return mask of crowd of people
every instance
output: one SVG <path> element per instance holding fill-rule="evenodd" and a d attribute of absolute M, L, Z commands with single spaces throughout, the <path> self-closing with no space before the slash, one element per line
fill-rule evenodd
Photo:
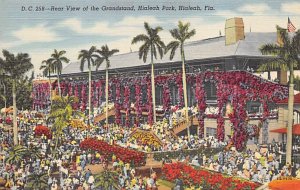
<path fill-rule="evenodd" d="M 5 187 L 13 189 L 24 189 L 25 186 L 30 185 L 33 176 L 39 176 L 43 175 L 47 182 L 46 189 L 77 189 L 80 187 L 87 190 L 96 188 L 97 184 L 97 175 L 93 174 L 90 165 L 101 165 L 103 171 L 110 170 L 116 174 L 118 179 L 117 184 L 119 188 L 137 190 L 151 188 L 155 189 L 157 186 L 156 182 L 157 176 L 155 172 L 148 175 L 136 175 L 136 168 L 128 163 L 124 163 L 119 159 L 115 157 L 110 158 L 110 162 L 99 152 L 88 152 L 80 150 L 79 146 L 80 142 L 88 136 L 94 138 L 105 141 L 111 144 L 117 144 L 124 147 L 131 148 L 146 152 L 161 151 L 173 151 L 185 149 L 212 148 L 226 147 L 226 143 L 217 141 L 214 137 L 210 137 L 201 139 L 195 135 L 191 135 L 190 139 L 186 136 L 175 137 L 167 133 L 169 127 L 168 121 L 164 120 L 154 125 L 151 129 L 154 133 L 162 142 L 161 147 L 155 148 L 148 144 L 142 144 L 137 140 L 129 141 L 131 134 L 135 128 L 126 128 L 112 124 L 107 128 L 103 128 L 101 125 L 85 130 L 69 127 L 66 128 L 63 134 L 61 143 L 55 149 L 55 142 L 45 136 L 37 137 L 33 134 L 37 125 L 46 125 L 45 118 L 37 118 L 35 114 L 27 113 L 18 118 L 18 124 L 19 132 L 18 139 L 20 144 L 28 150 L 34 147 L 39 150 L 40 157 L 24 157 L 15 162 L 8 162 L 6 158 L 11 157 L 10 153 L 13 144 L 12 133 L 10 129 L 4 127 L 0 128 L 0 145 L 1 158 L 0 177 L 5 180 Z M 264 183 L 272 180 L 279 176 L 300 176 L 300 168 L 298 164 L 285 165 L 281 154 L 284 148 L 283 144 L 273 143 L 266 147 L 258 147 L 256 151 L 248 150 L 245 152 L 239 152 L 234 149 L 219 152 L 218 155 L 212 155 L 210 158 L 203 154 L 190 159 L 177 157 L 177 161 L 185 161 L 185 162 L 229 175 L 241 177 L 255 182 Z"/>
<path fill-rule="evenodd" d="M 268 147 L 261 147 L 253 151 L 249 149 L 245 152 L 239 152 L 232 148 L 230 151 L 220 151 L 216 157 L 206 157 L 206 155 L 196 155 L 190 163 L 194 165 L 203 167 L 210 170 L 223 173 L 232 176 L 237 176 L 249 180 L 260 183 L 267 183 L 281 176 L 296 176 L 300 178 L 300 164 L 285 164 L 282 158 L 282 154 L 280 153 L 280 149 L 274 148 L 279 144 L 273 145 L 270 144 Z"/>

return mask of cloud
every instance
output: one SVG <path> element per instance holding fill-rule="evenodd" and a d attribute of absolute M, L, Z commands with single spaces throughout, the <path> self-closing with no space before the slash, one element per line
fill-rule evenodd
<path fill-rule="evenodd" d="M 230 10 L 223 10 L 221 11 L 217 11 L 215 15 L 218 16 L 226 18 L 230 18 L 233 17 L 238 16 L 238 13 L 235 12 Z"/>
<path fill-rule="evenodd" d="M 143 33 L 143 25 L 146 20 L 150 25 L 156 24 L 160 24 L 161 22 L 154 17 L 144 16 L 140 17 L 125 17 L 120 21 L 113 24 L 109 23 L 110 22 L 100 21 L 96 22 L 91 26 L 84 26 L 82 20 L 76 19 L 78 18 L 73 18 L 67 19 L 58 24 L 58 27 L 68 28 L 73 31 L 79 34 L 86 35 L 112 36 L 131 36 L 135 34 Z"/>
<path fill-rule="evenodd" d="M 300 14 L 300 2 L 289 2 L 287 3 L 282 3 L 281 6 L 281 11 L 283 12 L 290 13 L 298 15 Z"/>
<path fill-rule="evenodd" d="M 243 12 L 245 12 L 255 14 L 260 14 L 265 13 L 270 10 L 270 7 L 268 5 L 264 3 L 259 3 L 261 4 L 247 4 L 239 8 L 238 11 Z"/>
<path fill-rule="evenodd" d="M 154 25 L 163 23 L 156 18 L 157 17 L 149 16 L 142 16 L 138 17 L 126 16 L 128 17 L 124 17 L 120 22 L 116 23 L 116 25 L 123 26 L 134 26 L 141 27 L 141 25 L 143 25 L 145 21 L 149 23 L 149 25 Z"/>
<path fill-rule="evenodd" d="M 18 39 L 21 43 L 25 43 L 44 42 L 50 42 L 62 40 L 62 38 L 57 35 L 51 28 L 45 26 L 45 24 L 41 24 L 31 27 L 27 27 L 19 29 L 21 30 L 14 31 L 13 30 L 12 35 Z"/>

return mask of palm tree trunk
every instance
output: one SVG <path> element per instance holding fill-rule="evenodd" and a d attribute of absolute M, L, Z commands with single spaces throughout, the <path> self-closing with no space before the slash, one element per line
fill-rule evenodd
<path fill-rule="evenodd" d="M 292 158 L 292 140 L 293 134 L 292 136 L 293 122 L 293 113 L 294 95 L 294 73 L 292 65 L 290 68 L 289 89 L 289 93 L 288 104 L 288 119 L 287 136 L 286 153 L 286 163 L 287 163 L 291 164 Z"/>
<path fill-rule="evenodd" d="M 49 96 L 50 100 L 50 106 L 52 106 L 52 91 L 51 90 L 52 88 L 50 76 L 50 72 L 49 74 L 49 92 L 50 98 Z"/>
<path fill-rule="evenodd" d="M 15 147 L 17 144 L 18 146 L 18 134 L 17 119 L 17 113 L 16 98 L 16 81 L 14 78 L 12 82 L 12 86 L 13 102 L 13 138 Z"/>
<path fill-rule="evenodd" d="M 185 115 L 187 126 L 188 141 L 189 139 L 190 141 L 190 126 L 188 113 L 188 109 L 187 92 L 186 76 L 185 67 L 185 57 L 183 47 L 181 47 L 181 51 L 182 67 L 182 80 L 183 84 L 184 98 L 184 103 L 185 105 L 184 109 Z"/>
<path fill-rule="evenodd" d="M 268 80 L 271 80 L 271 71 L 268 71 Z"/>
<path fill-rule="evenodd" d="M 106 105 L 105 109 L 106 119 L 106 124 L 107 130 L 109 130 L 108 125 L 108 68 L 106 65 L 106 80 L 105 93 Z M 108 66 L 108 63 L 107 64 Z"/>
<path fill-rule="evenodd" d="M 59 96 L 63 95 L 61 93 L 60 83 L 59 74 L 57 73 L 58 89 L 59 95 Z"/>
<path fill-rule="evenodd" d="M 156 123 L 156 109 L 155 94 L 155 79 L 154 70 L 153 55 L 153 46 L 151 46 L 151 79 L 152 95 L 153 111 L 153 122 Z"/>
<path fill-rule="evenodd" d="M 7 103 L 6 94 L 6 87 L 4 81 L 2 81 L 3 89 L 4 100 L 5 108 L 7 107 Z"/>
<path fill-rule="evenodd" d="M 90 125 L 91 111 L 91 69 L 89 66 L 89 84 L 88 99 L 89 97 L 88 104 L 89 109 L 88 114 L 88 122 Z"/>

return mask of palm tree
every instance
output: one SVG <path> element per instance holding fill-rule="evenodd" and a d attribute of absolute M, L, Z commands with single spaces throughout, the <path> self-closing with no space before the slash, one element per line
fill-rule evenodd
<path fill-rule="evenodd" d="M 1 66 L 0 71 L 0 83 L 2 87 L 3 85 L 3 94 L 0 94 L 0 97 L 4 102 L 5 109 L 7 106 L 6 91 L 5 77 L 5 73 L 3 68 Z"/>
<path fill-rule="evenodd" d="M 288 121 L 287 134 L 286 157 L 286 162 L 291 164 L 292 150 L 292 137 L 293 115 L 294 91 L 294 69 L 300 66 L 300 60 L 299 56 L 300 52 L 300 30 L 297 31 L 293 37 L 290 37 L 286 30 L 278 26 L 277 25 L 277 29 L 282 40 L 282 44 L 266 44 L 261 47 L 260 50 L 263 55 L 271 55 L 276 56 L 265 63 L 261 64 L 258 71 L 265 71 L 277 69 L 287 70 L 290 72 L 289 79 L 289 87 L 288 108 Z"/>
<path fill-rule="evenodd" d="M 172 36 L 175 40 L 170 42 L 167 46 L 166 48 L 166 52 L 169 52 L 167 51 L 171 50 L 170 57 L 171 61 L 174 57 L 175 53 L 179 46 L 180 48 L 181 57 L 182 63 L 182 77 L 184 96 L 185 111 L 186 121 L 188 125 L 189 125 L 188 109 L 187 96 L 186 76 L 185 67 L 185 62 L 184 45 L 185 41 L 189 39 L 196 34 L 195 28 L 194 30 L 189 31 L 190 23 L 185 23 L 185 24 L 180 21 L 178 23 L 178 28 L 177 28 L 170 30 L 170 32 Z M 187 130 L 188 134 L 188 138 L 190 138 L 190 133 L 189 126 L 188 126 Z"/>
<path fill-rule="evenodd" d="M 97 50 L 97 51 L 101 56 L 101 58 L 96 61 L 96 67 L 97 71 L 98 69 L 105 59 L 106 64 L 105 68 L 106 74 L 106 83 L 105 90 L 106 108 L 105 107 L 106 114 L 106 127 L 108 127 L 108 70 L 110 66 L 110 62 L 109 58 L 114 54 L 120 51 L 117 49 L 115 49 L 109 50 L 109 47 L 107 45 L 103 45 L 100 50 Z"/>
<path fill-rule="evenodd" d="M 55 72 L 57 73 L 58 87 L 58 91 L 60 96 L 61 96 L 60 81 L 59 77 L 61 73 L 63 65 L 63 62 L 68 63 L 69 63 L 69 59 L 64 56 L 64 55 L 66 52 L 65 50 L 59 51 L 58 52 L 55 48 L 54 50 L 54 52 L 55 53 L 51 54 L 51 58 L 49 58 L 49 60 L 53 66 L 52 69 L 53 67 L 53 72 Z"/>
<path fill-rule="evenodd" d="M 26 188 L 32 189 L 34 190 L 47 189 L 48 185 L 47 183 L 48 179 L 48 174 L 46 173 L 34 173 L 28 176 L 28 182 L 26 186 Z"/>
<path fill-rule="evenodd" d="M 106 171 L 104 171 L 100 173 L 95 176 L 95 187 L 99 188 L 100 190 L 104 190 L 117 189 L 118 187 L 118 174 L 116 172 L 112 171 L 104 170 Z"/>
<path fill-rule="evenodd" d="M 96 50 L 97 50 L 95 46 L 93 46 L 88 50 L 81 50 L 78 57 L 81 61 L 80 68 L 81 72 L 83 72 L 84 68 L 84 64 L 87 63 L 89 71 L 89 85 L 88 98 L 89 98 L 88 102 L 89 112 L 88 111 L 89 117 L 89 121 L 90 123 L 91 111 L 91 82 L 92 78 L 91 73 L 91 67 L 96 65 L 95 64 L 96 60 L 101 59 L 101 57 L 97 54 Z"/>
<path fill-rule="evenodd" d="M 52 127 L 52 130 L 54 134 L 56 139 L 55 148 L 56 149 L 59 143 L 61 137 L 63 133 L 63 129 L 67 127 L 72 117 L 81 117 L 83 116 L 81 112 L 77 111 L 72 108 L 73 103 L 78 102 L 78 99 L 73 96 L 66 96 L 64 97 L 56 97 L 53 101 L 53 105 L 52 103 L 50 114 L 48 119 L 50 120 L 54 120 L 54 123 Z"/>
<path fill-rule="evenodd" d="M 147 34 L 140 34 L 136 36 L 132 39 L 132 44 L 135 44 L 139 42 L 143 42 L 143 44 L 139 49 L 139 58 L 146 62 L 148 54 L 150 53 L 151 59 L 151 81 L 152 93 L 153 113 L 153 119 L 154 123 L 156 122 L 156 118 L 155 93 L 155 89 L 154 68 L 154 58 L 157 59 L 157 50 L 161 59 L 165 48 L 165 44 L 161 41 L 160 35 L 159 37 L 158 32 L 163 31 L 162 27 L 151 28 L 147 22 L 144 23 L 144 27 L 145 29 Z"/>
<path fill-rule="evenodd" d="M 8 155 L 5 159 L 5 162 L 11 164 L 15 164 L 20 163 L 23 159 L 23 158 L 26 154 L 27 153 L 27 149 L 24 147 L 20 145 L 18 145 L 13 147 L 8 151 Z"/>
<path fill-rule="evenodd" d="M 11 79 L 12 83 L 12 87 L 13 105 L 13 127 L 14 141 L 14 145 L 18 145 L 18 138 L 17 117 L 16 92 L 16 84 L 19 78 L 21 78 L 26 73 L 33 68 L 33 64 L 31 63 L 31 59 L 27 53 L 20 53 L 15 56 L 15 55 L 6 50 L 3 50 L 2 52 L 5 59 L 0 58 L 0 65 L 3 69 L 7 76 Z"/>
<path fill-rule="evenodd" d="M 53 71 L 53 65 L 51 61 L 51 59 L 46 59 L 48 60 L 43 60 L 42 63 L 41 67 L 40 65 L 40 70 L 43 70 L 43 75 L 44 77 L 48 77 L 49 79 L 49 85 L 50 101 L 50 105 L 52 105 L 51 89 L 51 81 L 50 76 Z"/>

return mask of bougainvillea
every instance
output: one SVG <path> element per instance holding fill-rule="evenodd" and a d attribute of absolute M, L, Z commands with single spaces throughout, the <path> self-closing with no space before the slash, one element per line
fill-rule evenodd
<path fill-rule="evenodd" d="M 170 107 L 171 109 L 171 104 L 170 91 L 168 83 L 167 83 L 163 85 L 163 98 L 162 96 L 163 102 L 163 108 L 165 115 L 169 115 Z"/>
<path fill-rule="evenodd" d="M 124 96 L 124 101 L 123 106 L 125 110 L 125 126 L 128 127 L 130 126 L 130 107 L 131 107 L 130 103 L 129 99 L 130 101 L 130 89 L 128 85 L 126 87 L 125 85 Z"/>
<path fill-rule="evenodd" d="M 81 111 L 85 111 L 86 109 L 86 104 L 87 101 L 86 97 L 87 99 L 86 94 L 86 84 L 82 83 L 81 86 Z"/>
<path fill-rule="evenodd" d="M 206 95 L 203 84 L 203 76 L 199 75 L 197 75 L 196 78 L 195 99 L 196 98 L 198 110 L 198 114 L 199 130 L 199 137 L 202 138 L 204 137 L 204 126 L 205 110 L 207 106 L 206 105 Z"/>
<path fill-rule="evenodd" d="M 213 118 L 217 120 L 217 132 L 219 140 L 224 140 L 224 106 L 228 103 L 232 104 L 233 111 L 229 116 L 234 133 L 232 136 L 232 140 L 236 146 L 240 149 L 244 146 L 245 142 L 249 136 L 247 129 L 247 125 L 245 121 L 247 117 L 253 117 L 247 114 L 246 109 L 246 102 L 251 101 L 261 101 L 263 108 L 263 114 L 254 116 L 265 122 L 270 116 L 270 112 L 268 106 L 269 102 L 275 102 L 287 98 L 288 92 L 288 87 L 268 81 L 245 71 L 224 71 L 212 72 L 208 71 L 195 74 L 187 74 L 187 80 L 194 90 L 195 97 L 198 109 L 199 133 L 200 137 L 203 137 L 204 127 L 204 118 Z M 116 93 L 117 91 L 117 82 L 121 87 L 126 86 L 130 88 L 134 88 L 139 91 L 138 83 L 146 87 L 143 93 L 147 94 L 147 99 L 145 105 L 140 105 L 135 102 L 136 112 L 139 116 L 141 108 L 148 112 L 148 124 L 153 125 L 153 114 L 151 84 L 150 76 L 126 77 L 110 78 L 110 85 L 116 85 Z M 183 107 L 183 100 L 182 77 L 181 73 L 174 73 L 170 75 L 160 75 L 155 77 L 156 85 L 163 86 L 164 95 L 163 100 L 165 111 L 168 111 L 168 104 L 169 100 L 167 94 L 166 84 L 176 87 L 178 95 L 177 106 Z M 205 115 L 206 103 L 207 98 L 204 86 L 207 82 L 216 86 L 217 92 L 217 103 L 218 113 L 210 115 Z M 48 105 L 49 103 L 46 97 L 43 93 L 43 90 L 48 91 L 48 87 L 35 86 L 33 94 L 34 100 L 34 105 Z M 78 98 L 78 84 L 81 91 L 81 105 L 84 109 L 87 96 L 83 92 L 84 86 L 81 85 L 87 82 L 69 81 L 68 86 L 71 82 L 75 88 L 74 93 Z M 128 105 L 130 100 L 125 98 L 116 102 L 117 94 L 114 100 L 120 107 L 116 108 L 116 113 L 115 115 L 116 123 L 120 123 L 120 115 L 117 110 L 125 109 L 123 105 Z M 98 88 L 98 102 L 101 102 L 102 90 L 101 84 Z M 138 92 L 135 93 L 136 100 L 140 98 Z M 105 83 L 104 79 L 100 79 L 98 83 Z M 52 87 L 56 87 L 55 83 Z"/>
<path fill-rule="evenodd" d="M 75 98 L 78 98 L 79 99 L 78 85 L 79 84 L 75 83 L 75 87 L 74 94 Z M 76 101 L 73 105 L 74 109 L 78 109 L 79 105 L 79 100 L 77 103 Z"/>
<path fill-rule="evenodd" d="M 69 82 L 68 85 L 68 96 L 72 96 L 73 94 L 73 86 L 71 82 Z"/>
<path fill-rule="evenodd" d="M 39 83 L 33 84 L 33 91 L 32 95 L 33 101 L 33 108 L 35 108 L 37 106 L 41 107 L 45 107 L 49 105 L 50 105 L 50 95 L 49 86 L 49 82 L 45 82 L 43 83 Z"/>
<path fill-rule="evenodd" d="M 136 119 L 135 123 L 138 128 L 140 120 L 140 119 L 142 115 L 141 102 L 142 101 L 141 98 L 141 93 L 142 95 L 141 89 L 141 85 L 139 80 L 135 82 L 135 105 Z"/>
<path fill-rule="evenodd" d="M 120 109 L 121 111 L 121 98 L 120 93 L 121 95 L 120 88 L 120 83 L 116 83 L 116 92 L 115 105 L 114 103 L 115 109 L 115 120 L 116 124 L 120 125 L 121 123 L 121 114 Z"/>

